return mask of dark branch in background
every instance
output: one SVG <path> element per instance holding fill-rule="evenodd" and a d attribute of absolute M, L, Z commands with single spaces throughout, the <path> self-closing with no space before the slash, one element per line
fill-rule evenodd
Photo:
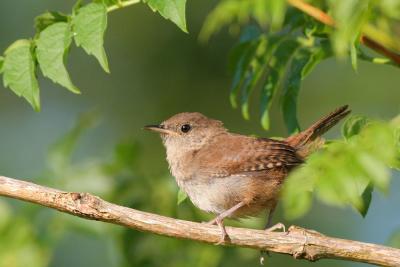
<path fill-rule="evenodd" d="M 329 26 L 335 27 L 335 22 L 332 17 L 319 9 L 307 3 L 302 0 L 288 0 L 289 4 L 298 9 L 322 23 Z M 380 54 L 381 54 L 390 59 L 397 64 L 400 65 L 400 55 L 395 52 L 390 50 L 377 42 L 368 37 L 363 33 L 360 38 L 360 42 L 366 46 Z"/>
<path fill-rule="evenodd" d="M 194 222 L 179 220 L 112 204 L 88 193 L 82 193 L 66 192 L 51 188 L 42 186 L 27 182 L 0 176 L 0 195 L 34 203 L 87 219 L 96 220 L 123 226 L 138 230 L 176 238 L 188 239 L 213 244 L 217 243 L 220 239 L 220 231 L 218 227 Z M 385 266 L 400 266 L 400 249 L 393 248 L 360 242 L 329 237 L 315 231 L 292 226 L 287 233 L 274 233 L 251 229 L 227 227 L 230 240 L 225 245 L 257 249 L 292 255 L 296 259 L 306 259 L 312 261 L 325 258 L 361 262 Z"/>
<path fill-rule="evenodd" d="M 381 54 L 391 59 L 395 63 L 400 65 L 400 55 L 393 52 L 387 49 L 383 46 L 371 39 L 363 35 L 361 37 L 361 43 Z"/>

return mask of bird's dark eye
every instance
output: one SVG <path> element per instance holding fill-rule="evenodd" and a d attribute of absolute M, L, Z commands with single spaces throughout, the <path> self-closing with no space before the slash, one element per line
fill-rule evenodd
<path fill-rule="evenodd" d="M 190 131 L 191 130 L 191 126 L 189 124 L 185 124 L 181 126 L 181 131 L 184 133 L 186 133 Z"/>

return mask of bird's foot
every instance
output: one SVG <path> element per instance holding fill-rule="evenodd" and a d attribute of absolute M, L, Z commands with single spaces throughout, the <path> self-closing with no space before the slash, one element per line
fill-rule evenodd
<path fill-rule="evenodd" d="M 267 232 L 272 232 L 278 230 L 282 230 L 282 232 L 286 232 L 286 228 L 284 224 L 280 223 L 278 223 L 270 227 L 265 228 L 264 230 Z M 260 265 L 264 265 L 265 261 L 265 256 L 271 257 L 269 251 L 261 251 L 260 260 Z"/>
<path fill-rule="evenodd" d="M 269 257 L 271 256 L 269 252 L 270 251 L 260 251 L 260 257 L 259 259 L 260 265 L 264 265 L 265 261 L 265 256 Z"/>
<path fill-rule="evenodd" d="M 218 225 L 220 229 L 221 233 L 221 236 L 220 241 L 217 242 L 216 245 L 220 245 L 225 243 L 225 242 L 230 240 L 225 228 L 224 224 L 223 223 L 223 219 L 222 219 L 218 216 L 212 220 L 206 223 L 209 225 Z"/>
<path fill-rule="evenodd" d="M 268 232 L 272 232 L 278 230 L 283 230 L 281 231 L 286 232 L 286 230 L 285 225 L 281 223 L 278 223 L 270 227 L 265 228 L 265 231 Z M 265 260 L 265 256 L 268 256 L 269 258 L 270 254 L 269 251 L 261 251 L 260 260 L 260 265 L 264 265 Z"/>
<path fill-rule="evenodd" d="M 278 223 L 274 225 L 265 229 L 266 232 L 272 232 L 278 230 L 282 230 L 282 232 L 286 232 L 286 228 L 284 224 L 280 223 Z"/>
<path fill-rule="evenodd" d="M 217 220 L 218 216 L 213 219 L 207 222 L 202 222 L 208 225 L 217 225 Z"/>

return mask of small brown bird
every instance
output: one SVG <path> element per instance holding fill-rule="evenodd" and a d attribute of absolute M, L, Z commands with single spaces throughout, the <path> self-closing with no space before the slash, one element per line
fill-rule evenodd
<path fill-rule="evenodd" d="M 344 106 L 337 109 L 325 117 L 319 120 L 307 129 L 282 141 L 272 139 L 251 137 L 228 132 L 221 121 L 211 119 L 199 113 L 180 113 L 175 115 L 158 125 L 148 125 L 145 129 L 159 132 L 165 147 L 170 170 L 178 185 L 188 196 L 194 205 L 207 212 L 219 215 L 209 223 L 219 225 L 221 231 L 221 244 L 228 238 L 223 222 L 226 217 L 237 218 L 256 215 L 262 211 L 269 210 L 268 222 L 265 230 L 270 231 L 284 227 L 281 223 L 271 226 L 272 215 L 277 204 L 280 189 L 289 172 L 298 165 L 302 164 L 307 156 L 323 144 L 321 136 L 349 113 L 348 106 Z"/>

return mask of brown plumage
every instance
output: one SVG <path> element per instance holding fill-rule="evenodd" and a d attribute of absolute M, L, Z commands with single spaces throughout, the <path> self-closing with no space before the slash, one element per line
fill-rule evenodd
<path fill-rule="evenodd" d="M 167 152 L 167 158 L 171 172 L 181 189 L 185 191 L 195 206 L 201 209 L 219 215 L 211 222 L 218 224 L 221 228 L 222 237 L 221 243 L 227 236 L 222 220 L 227 217 L 235 218 L 256 215 L 267 208 L 270 212 L 267 226 L 270 226 L 272 215 L 278 199 L 281 186 L 285 178 L 293 168 L 303 163 L 307 156 L 323 144 L 320 136 L 336 124 L 350 112 L 347 106 L 343 106 L 315 123 L 307 129 L 282 141 L 272 139 L 251 137 L 228 132 L 220 121 L 210 119 L 199 113 L 180 113 L 170 118 L 159 125 L 146 126 L 146 128 L 160 133 Z"/>

